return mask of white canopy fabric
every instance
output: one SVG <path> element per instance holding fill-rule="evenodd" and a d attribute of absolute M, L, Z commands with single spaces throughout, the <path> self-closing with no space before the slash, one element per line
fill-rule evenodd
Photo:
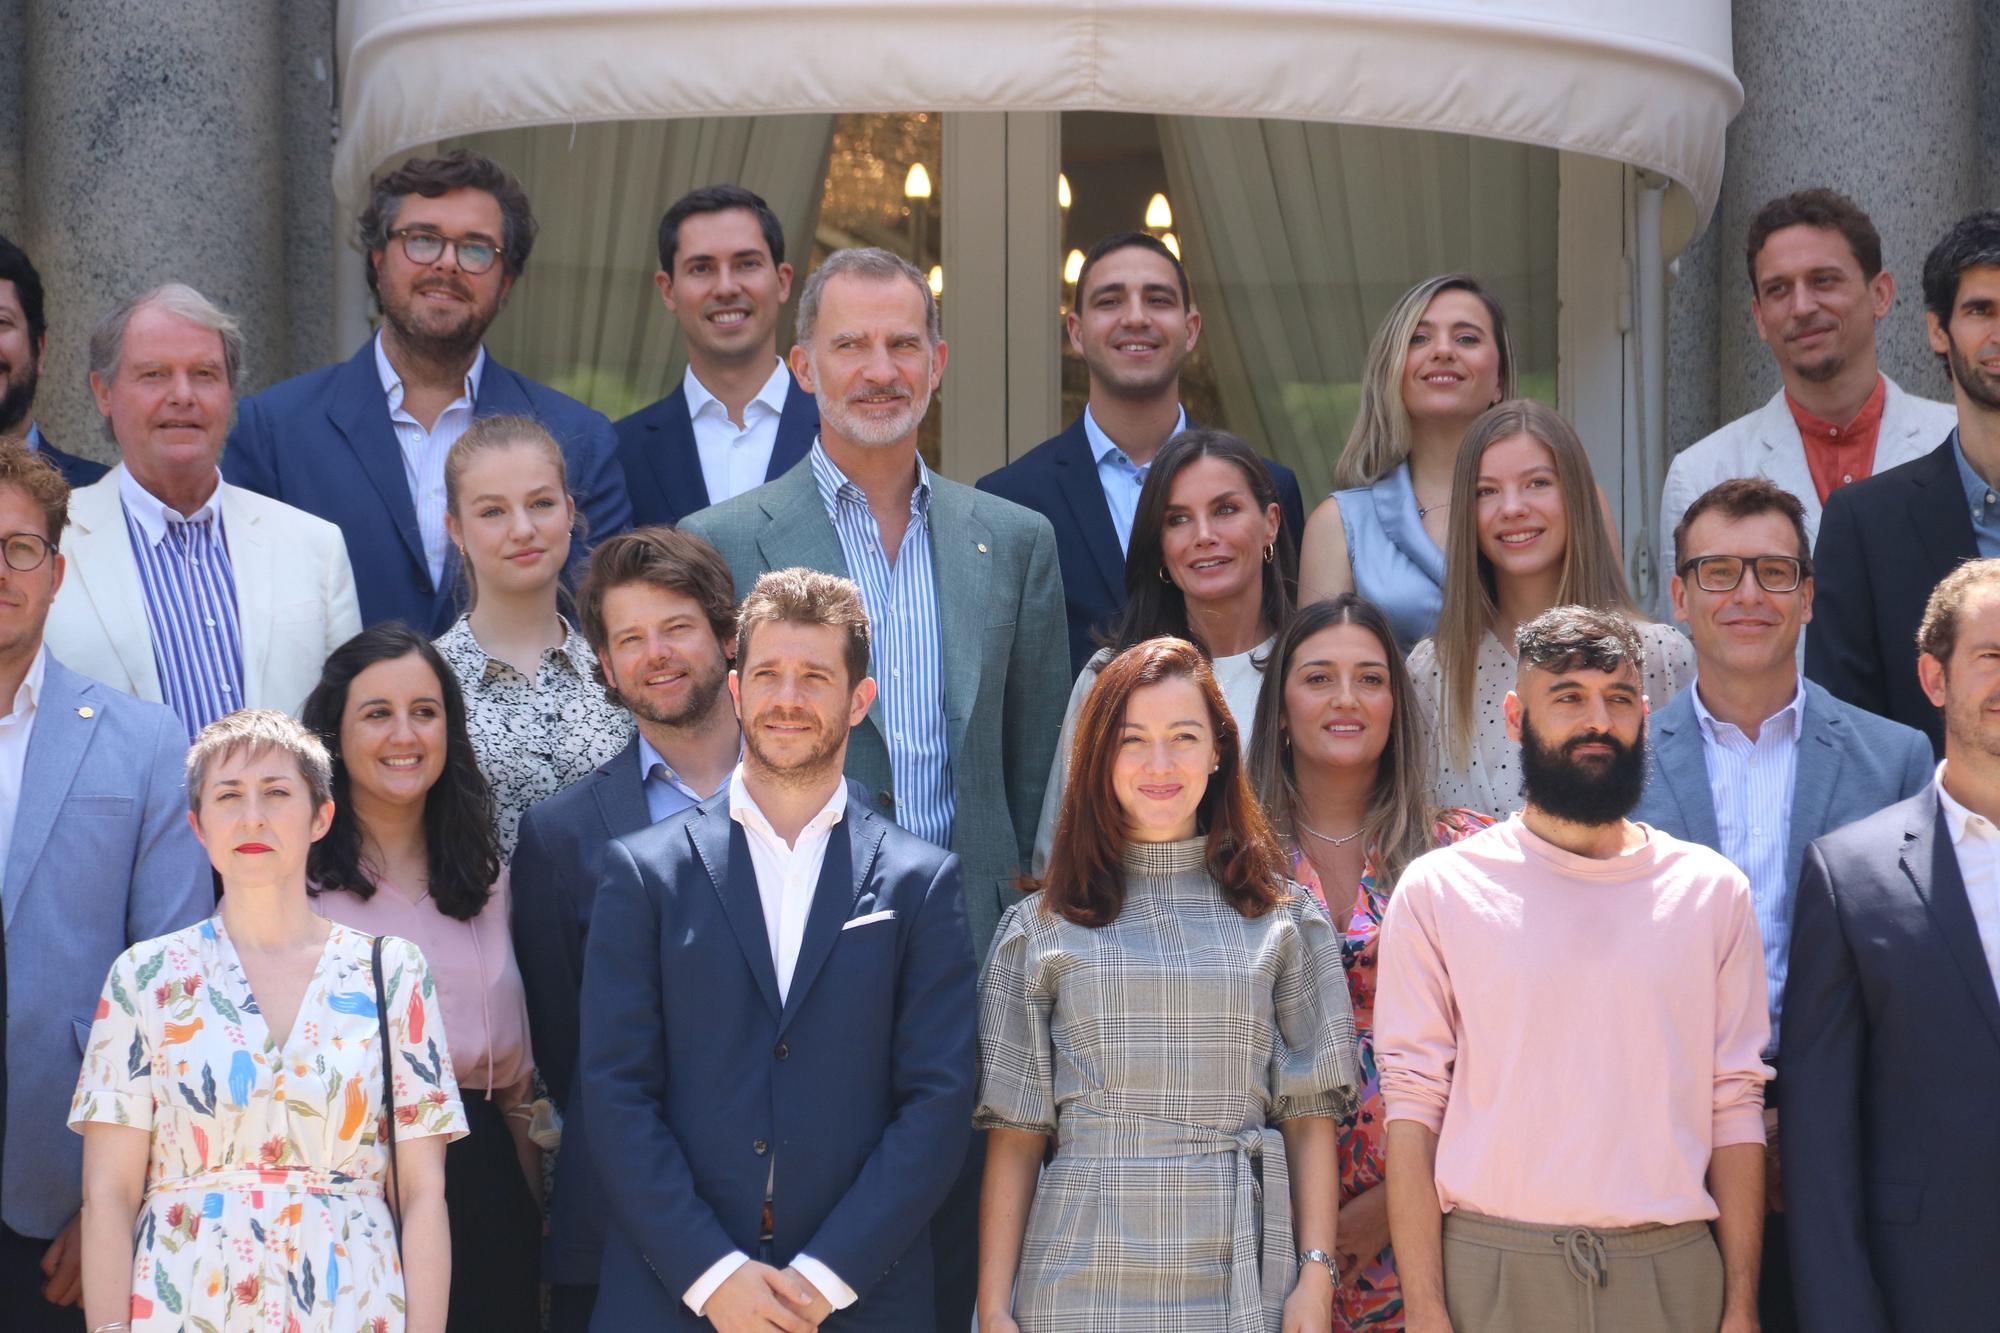
<path fill-rule="evenodd" d="M 576 122 L 836 111 L 1108 111 L 1320 121 L 1472 134 L 1607 157 L 1659 172 L 1671 181 L 1662 244 L 1669 258 L 1706 224 L 1722 180 L 1725 128 L 1743 101 L 1731 64 L 1730 0 L 939 0 L 342 0 L 339 18 L 343 110 L 333 183 L 350 211 L 364 199 L 372 172 L 411 147 L 482 130 Z"/>

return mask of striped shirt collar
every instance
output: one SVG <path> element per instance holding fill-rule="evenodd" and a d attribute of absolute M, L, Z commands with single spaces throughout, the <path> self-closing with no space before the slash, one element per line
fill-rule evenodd
<path fill-rule="evenodd" d="M 388 401 L 388 408 L 392 414 L 401 408 L 405 394 L 402 377 L 387 356 L 381 334 L 379 330 L 374 340 L 374 356 L 379 379 Z M 468 404 L 476 403 L 487 358 L 483 343 L 476 353 L 475 358 L 465 377 L 463 401 Z"/>
<path fill-rule="evenodd" d="M 119 494 L 125 511 L 139 527 L 150 546 L 157 546 L 167 535 L 171 524 L 201 524 L 213 519 L 221 530 L 224 482 L 218 469 L 216 485 L 209 497 L 194 513 L 185 515 L 169 509 L 166 504 L 144 488 L 121 462 L 117 469 Z"/>
<path fill-rule="evenodd" d="M 826 452 L 820 439 L 816 436 L 809 454 L 813 476 L 823 505 L 829 514 L 833 514 L 839 502 L 844 499 L 867 506 L 866 493 L 842 472 Z M 926 519 L 931 496 L 931 473 L 919 453 L 915 459 L 917 470 L 917 482 L 911 497 L 910 512 L 914 518 Z"/>
<path fill-rule="evenodd" d="M 1759 724 L 1759 739 L 1775 729 L 1789 739 L 1796 740 L 1802 733 L 1805 693 L 1802 677 L 1798 682 L 1794 697 L 1790 702 Z M 1722 728 L 1741 733 L 1735 724 L 1719 721 L 1707 708 L 1701 696 L 1698 677 L 1690 691 L 1692 705 L 1704 736 L 1712 740 L 1716 738 Z"/>

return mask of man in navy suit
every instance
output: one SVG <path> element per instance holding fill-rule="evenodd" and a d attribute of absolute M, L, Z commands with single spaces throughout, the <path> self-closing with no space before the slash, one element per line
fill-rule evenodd
<path fill-rule="evenodd" d="M 1125 602 L 1125 554 L 1145 472 L 1160 447 L 1189 424 L 1178 393 L 1180 369 L 1197 342 L 1201 323 L 1181 260 L 1158 239 L 1145 233 L 1129 232 L 1109 236 L 1092 246 L 1075 282 L 1073 308 L 1066 321 L 1069 339 L 1088 369 L 1089 398 L 1083 413 L 1067 430 L 978 481 L 977 487 L 1045 515 L 1055 530 L 1066 601 L 1072 677 L 1098 648 L 1095 632 L 1107 628 Z M 1296 543 L 1303 531 L 1303 505 L 1294 473 L 1271 461 L 1285 522 Z"/>
<path fill-rule="evenodd" d="M 382 328 L 346 362 L 296 377 L 243 401 L 221 465 L 227 480 L 332 521 L 346 536 L 364 626 L 398 618 L 432 635 L 442 633 L 455 619 L 458 555 L 445 534 L 444 463 L 451 446 L 476 416 L 517 415 L 537 418 L 558 439 L 589 541 L 601 540 L 629 526 L 631 510 L 610 424 L 602 414 L 502 366 L 484 350 L 483 339 L 525 266 L 537 226 L 520 184 L 498 164 L 464 149 L 438 159 L 412 159 L 382 179 L 359 223 L 370 285 L 382 314 Z"/>
<path fill-rule="evenodd" d="M 190 925 L 214 908 L 209 862 L 191 830 L 183 781 L 187 734 L 172 710 L 125 695 L 66 669 L 43 644 L 43 628 L 65 569 L 57 544 L 67 520 L 69 489 L 50 463 L 9 441 L 0 445 L 0 937 L 6 956 L 5 1022 L 0 1038 L 0 1086 L 6 1089 L 0 1159 L 0 1324 L 11 1332 L 81 1331 L 80 1227 L 82 1144 L 65 1123 L 105 973 L 128 945 Z"/>
<path fill-rule="evenodd" d="M 537 1065 L 564 1117 L 564 1141 L 555 1164 L 551 1224 L 544 1273 L 551 1284 L 551 1324 L 558 1333 L 576 1333 L 588 1326 L 604 1245 L 601 1190 L 590 1160 L 576 1085 L 580 990 L 594 898 L 611 840 L 677 816 L 720 789 L 741 757 L 741 734 L 725 680 L 735 648 L 736 600 L 730 569 L 710 544 L 679 529 L 650 526 L 615 536 L 597 547 L 576 598 L 580 628 L 593 649 L 607 697 L 634 714 L 638 730 L 629 746 L 587 776 L 526 812 L 512 864 L 513 938 L 523 980 Z"/>
<path fill-rule="evenodd" d="M 55 448 L 32 419 L 41 363 L 46 350 L 46 329 L 43 287 L 38 273 L 23 250 L 0 234 L 0 441 L 22 440 L 30 451 L 41 453 L 52 462 L 73 490 L 100 480 L 110 469 L 104 464 L 72 455 Z"/>
<path fill-rule="evenodd" d="M 1814 588 L 1803 500 L 1762 477 L 1726 480 L 1697 497 L 1678 518 L 1672 539 L 1676 567 L 1669 593 L 1678 619 L 1686 623 L 1696 651 L 1697 680 L 1650 715 L 1647 785 L 1633 818 L 1685 840 L 1720 850 L 1748 877 L 1764 954 L 1771 1041 L 1763 1056 L 1781 1078 L 1765 1084 L 1767 1159 L 1775 1158 L 1784 1067 L 1777 1058 L 1795 894 L 1808 843 L 1920 791 L 1931 778 L 1931 746 L 1919 732 L 1837 700 L 1819 686 L 1801 680 L 1795 653 L 1803 626 L 1812 619 Z M 1788 1333 L 1797 1327 L 1777 1161 L 1766 1160 L 1767 1206 L 1759 1301 L 1763 1333 Z"/>
<path fill-rule="evenodd" d="M 1918 668 L 1924 692 L 1943 713 L 1945 758 L 1932 782 L 1911 798 L 1814 842 L 1807 854 L 1793 928 L 1785 1007 L 1783 1164 L 1800 1326 L 1808 1333 L 1911 1333 L 1992 1328 L 2000 1305 L 2000 1138 L 1993 1119 L 2000 1096 L 2000 715 L 2000 560 L 1982 559 L 1958 567 L 1930 595 L 1918 632 Z"/>
<path fill-rule="evenodd" d="M 726 789 L 683 817 L 617 840 L 608 851 L 588 946 L 583 992 L 582 1093 L 611 1226 L 593 1329 L 810 1328 L 924 1333 L 936 1327 L 927 1224 L 952 1185 L 969 1144 L 974 1088 L 974 962 L 968 942 L 958 858 L 902 830 L 851 792 L 841 773 L 849 731 L 866 716 L 876 690 L 867 673 L 870 630 L 857 587 L 833 574 L 794 568 L 763 574 L 741 610 L 732 690 L 744 728 L 745 756 Z"/>
<path fill-rule="evenodd" d="M 724 184 L 694 190 L 671 205 L 659 227 L 660 269 L 655 278 L 663 303 L 682 329 L 689 361 L 681 383 L 669 396 L 617 422 L 618 455 L 630 485 L 635 524 L 678 523 L 685 515 L 729 499 L 783 474 L 804 456 L 818 430 L 814 395 L 799 389 L 776 353 L 778 316 L 791 291 L 793 266 L 785 261 L 785 241 L 780 221 L 762 198 L 741 186 Z"/>

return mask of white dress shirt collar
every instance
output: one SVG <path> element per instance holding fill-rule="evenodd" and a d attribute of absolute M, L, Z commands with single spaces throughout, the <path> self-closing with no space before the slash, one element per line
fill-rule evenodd
<path fill-rule="evenodd" d="M 42 644 L 38 649 L 11 703 L 10 711 L 0 715 L 0 727 L 19 725 L 33 716 L 44 685 L 48 655 L 46 645 Z"/>
<path fill-rule="evenodd" d="M 1934 787 L 1946 820 L 1949 833 L 1954 846 L 1963 846 L 1968 837 L 1992 841 L 2000 846 L 2000 831 L 1990 819 L 1973 811 L 1956 800 L 1947 789 L 1944 780 L 1948 761 L 1940 761 L 1934 776 Z"/>
<path fill-rule="evenodd" d="M 730 776 L 729 814 L 731 819 L 745 826 L 747 830 L 763 837 L 795 854 L 804 847 L 809 838 L 818 837 L 823 843 L 828 831 L 844 817 L 847 793 L 845 780 L 838 783 L 827 801 L 802 829 L 795 844 L 788 846 L 772 825 L 751 794 L 744 780 L 744 766 L 740 761 Z"/>
<path fill-rule="evenodd" d="M 1966 895 L 1990 974 L 2000 984 L 2000 831 L 1991 819 L 1967 808 L 1951 795 L 1944 784 L 1948 761 L 1941 761 L 1932 780 L 1950 835 Z"/>
<path fill-rule="evenodd" d="M 1760 740 L 1774 728 L 1795 743 L 1802 734 L 1804 709 L 1806 699 L 1803 678 L 1798 678 L 1792 700 L 1760 723 L 1758 731 Z M 1691 691 L 1692 705 L 1704 737 L 1713 740 L 1719 728 L 1727 727 L 1734 731 L 1742 731 L 1735 724 L 1722 721 L 1714 716 L 1706 706 L 1701 694 L 1698 675 Z"/>
<path fill-rule="evenodd" d="M 392 414 L 400 410 L 405 394 L 402 376 L 387 356 L 381 333 L 378 331 L 373 341 L 375 361 L 379 379 Z M 469 405 L 476 402 L 487 358 L 483 343 L 476 353 L 475 358 L 465 377 L 462 401 Z"/>
<path fill-rule="evenodd" d="M 774 362 L 772 373 L 745 409 L 745 425 L 748 425 L 752 409 L 761 407 L 770 415 L 782 415 L 791 385 L 790 377 L 782 359 Z M 727 407 L 702 384 L 690 363 L 684 372 L 683 385 L 691 420 L 713 411 L 728 419 Z"/>
<path fill-rule="evenodd" d="M 192 514 L 183 515 L 177 511 L 170 511 L 165 503 L 144 488 L 121 462 L 117 469 L 119 495 L 125 510 L 139 526 L 150 546 L 156 546 L 166 537 L 170 523 L 198 523 L 214 519 L 219 523 L 221 519 L 224 482 L 218 468 L 216 486 L 207 500 Z"/>

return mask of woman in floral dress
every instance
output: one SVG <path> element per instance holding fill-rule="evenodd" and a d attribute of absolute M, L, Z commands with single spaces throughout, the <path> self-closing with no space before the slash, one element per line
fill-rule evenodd
<path fill-rule="evenodd" d="M 331 820 L 329 759 L 320 743 L 289 717 L 271 711 L 243 711 L 205 727 L 189 754 L 188 783 L 197 829 L 226 888 L 218 914 L 199 925 L 131 947 L 112 966 L 97 1012 L 69 1120 L 84 1136 L 84 1293 L 88 1327 L 214 1333 L 435 1333 L 443 1327 L 450 1280 L 448 1227 L 443 1199 L 444 1145 L 465 1123 L 424 956 L 406 940 L 382 941 L 386 1024 L 378 1017 L 371 937 L 322 920 L 307 904 L 306 851 Z M 382 1085 L 383 1039 L 392 1043 L 396 1136 L 393 1177 Z M 393 1189 L 401 1200 L 401 1244 L 388 1201 Z"/>
<path fill-rule="evenodd" d="M 1302 608 L 1278 641 L 1257 714 L 1250 756 L 1253 778 L 1271 822 L 1288 845 L 1294 877 L 1327 909 L 1342 938 L 1342 956 L 1362 1056 L 1359 1106 L 1339 1124 L 1340 1208 L 1337 1255 L 1342 1273 L 1334 1307 L 1334 1330 L 1401 1330 L 1405 1323 L 1388 1231 L 1383 1106 L 1371 1042 L 1378 931 L 1395 881 L 1414 857 L 1486 827 L 1492 820 L 1464 809 L 1437 810 L 1431 795 L 1425 742 L 1407 669 L 1386 615 L 1361 597 L 1349 593 Z"/>

